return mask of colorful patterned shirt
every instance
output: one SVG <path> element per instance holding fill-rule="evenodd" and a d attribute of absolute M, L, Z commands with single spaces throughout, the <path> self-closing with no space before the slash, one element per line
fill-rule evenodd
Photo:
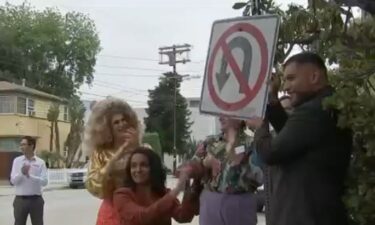
<path fill-rule="evenodd" d="M 263 178 L 263 174 L 260 168 L 254 165 L 251 160 L 252 154 L 252 138 L 248 136 L 242 131 L 238 136 L 234 148 L 241 148 L 245 150 L 244 156 L 238 165 L 232 165 L 228 158 L 228 154 L 226 150 L 226 142 L 223 137 L 223 135 L 219 135 L 207 138 L 205 141 L 206 147 L 206 153 L 213 156 L 221 162 L 221 170 L 217 177 L 212 177 L 210 173 L 205 175 L 203 181 L 205 189 L 216 192 L 233 194 L 240 193 L 253 192 L 261 185 Z M 200 158 L 195 157 L 195 161 Z"/>

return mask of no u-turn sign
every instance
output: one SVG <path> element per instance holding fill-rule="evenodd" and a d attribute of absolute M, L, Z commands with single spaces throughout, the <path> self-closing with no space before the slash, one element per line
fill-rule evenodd
<path fill-rule="evenodd" d="M 256 116 L 264 116 L 267 93 L 267 81 L 271 71 L 276 44 L 279 24 L 279 17 L 270 15 L 268 16 L 246 17 L 224 20 L 215 21 L 213 25 L 211 35 L 203 85 L 200 110 L 202 113 L 219 114 L 242 118 L 250 118 Z"/>

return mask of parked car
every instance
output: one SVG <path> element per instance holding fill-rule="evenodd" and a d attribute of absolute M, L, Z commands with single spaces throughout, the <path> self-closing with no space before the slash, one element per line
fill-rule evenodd
<path fill-rule="evenodd" d="M 72 170 L 68 172 L 68 177 L 69 187 L 72 188 L 83 188 L 85 187 L 85 183 L 87 176 L 87 174 L 88 170 L 86 165 L 84 168 Z"/>

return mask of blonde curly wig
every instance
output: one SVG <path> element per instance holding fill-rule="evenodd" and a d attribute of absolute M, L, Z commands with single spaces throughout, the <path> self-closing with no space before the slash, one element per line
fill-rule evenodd
<path fill-rule="evenodd" d="M 92 111 L 87 124 L 85 128 L 83 145 L 83 149 L 86 154 L 89 155 L 94 151 L 100 151 L 108 149 L 112 149 L 114 143 L 111 124 L 112 117 L 117 114 L 123 114 L 126 120 L 130 126 L 134 128 L 138 131 L 140 136 L 138 140 L 141 140 L 140 125 L 136 114 L 129 104 L 122 100 L 117 98 L 109 97 L 107 99 L 96 102 L 92 107 Z"/>

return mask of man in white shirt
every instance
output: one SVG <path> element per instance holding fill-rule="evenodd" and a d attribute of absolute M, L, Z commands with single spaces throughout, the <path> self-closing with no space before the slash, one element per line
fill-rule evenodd
<path fill-rule="evenodd" d="M 36 140 L 30 136 L 26 136 L 21 139 L 20 148 L 24 155 L 15 158 L 13 162 L 11 174 L 11 182 L 15 187 L 15 192 L 16 196 L 13 204 L 14 210 L 15 225 L 26 225 L 28 215 L 30 214 L 32 225 L 43 225 L 43 221 L 44 201 L 42 197 L 42 187 L 47 185 L 48 181 L 47 176 L 47 169 L 44 161 L 35 155 Z"/>

